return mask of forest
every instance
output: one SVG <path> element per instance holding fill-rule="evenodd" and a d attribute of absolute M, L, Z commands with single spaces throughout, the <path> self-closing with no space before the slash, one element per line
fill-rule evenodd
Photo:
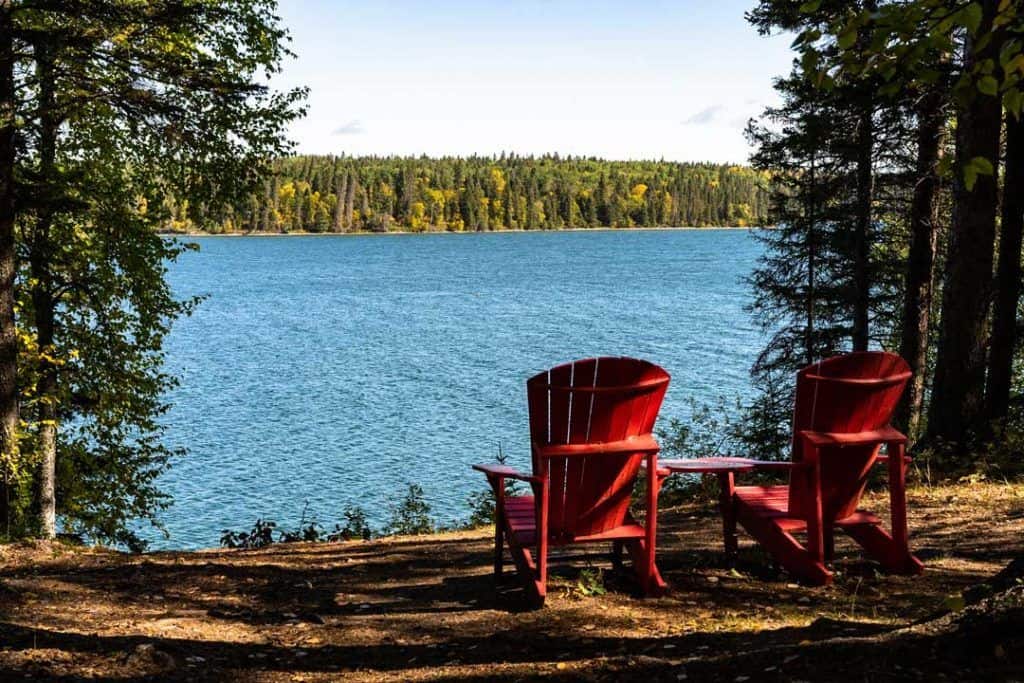
<path fill-rule="evenodd" d="M 753 295 L 748 307 L 769 338 L 751 370 L 760 393 L 747 401 L 747 411 L 737 424 L 736 441 L 786 458 L 794 373 L 800 368 L 837 353 L 880 348 L 895 350 L 910 363 L 915 374 L 899 412 L 899 425 L 918 441 L 918 455 L 937 457 L 931 465 L 948 473 L 969 471 L 980 476 L 1006 476 L 1021 469 L 1016 443 L 1024 425 L 1020 302 L 1022 234 L 1024 230 L 1024 52 L 1024 12 L 1019 2 L 821 2 L 761 1 L 746 16 L 762 36 L 784 31 L 794 36 L 792 72 L 775 80 L 780 102 L 748 126 L 753 168 L 770 176 L 769 222 L 779 228 L 759 232 L 766 253 L 749 279 Z"/>
<path fill-rule="evenodd" d="M 551 155 L 537 157 L 503 154 L 497 157 L 475 156 L 467 158 L 306 156 L 285 157 L 275 162 L 261 189 L 240 202 L 212 207 L 168 199 L 169 232 L 273 232 L 342 233 L 346 232 L 536 230 L 606 227 L 763 226 L 768 205 L 764 174 L 743 166 L 655 161 L 612 161 Z"/>

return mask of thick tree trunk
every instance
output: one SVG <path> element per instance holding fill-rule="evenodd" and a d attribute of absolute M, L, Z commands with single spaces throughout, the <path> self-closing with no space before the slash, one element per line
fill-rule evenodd
<path fill-rule="evenodd" d="M 938 166 L 942 149 L 945 125 L 943 92 L 937 88 L 923 96 L 918 106 L 917 150 L 915 166 L 915 184 L 911 207 L 909 248 L 903 307 L 903 320 L 900 351 L 914 373 L 899 410 L 899 421 L 913 439 L 918 434 L 921 422 L 927 364 L 931 306 L 933 301 L 934 268 L 939 229 L 937 222 L 937 196 L 939 185 Z"/>
<path fill-rule="evenodd" d="M 40 378 L 37 384 L 38 400 L 38 430 L 40 466 L 38 501 L 40 534 L 44 538 L 54 538 L 56 534 L 56 503 L 57 415 L 57 398 L 58 380 L 56 367 L 47 360 L 40 360 Z M 52 353 L 53 341 L 54 305 L 48 292 L 38 288 L 33 293 L 38 344 L 41 350 L 46 350 L 48 355 Z M 33 263 L 33 273 L 38 271 Z"/>
<path fill-rule="evenodd" d="M 980 426 L 983 410 L 987 319 L 991 295 L 997 203 L 997 174 L 979 175 L 973 189 L 967 189 L 964 179 L 964 167 L 979 156 L 998 166 L 1002 110 L 1000 97 L 981 94 L 975 90 L 971 99 L 960 107 L 956 134 L 957 160 L 954 181 L 954 208 L 943 290 L 942 317 L 928 428 L 929 438 L 961 444 L 972 430 Z M 969 49 L 964 69 L 970 73 L 975 65 L 986 60 L 997 60 L 1002 42 L 996 33 L 980 51 Z M 999 0 L 984 0 L 981 36 L 990 33 Z"/>
<path fill-rule="evenodd" d="M 1024 230 L 1024 120 L 1007 113 L 1006 120 L 1006 149 L 1002 213 L 990 353 L 990 363 L 986 396 L 988 418 L 995 419 L 1006 417 L 1008 413 L 1011 387 L 1013 359 L 1016 342 L 1017 312 L 1020 296 L 1022 234 Z"/>
<path fill-rule="evenodd" d="M 17 359 L 17 342 L 14 287 L 16 264 L 14 233 L 15 213 L 15 108 L 16 98 L 14 76 L 15 55 L 12 35 L 11 0 L 0 0 L 0 523 L 5 534 L 9 534 L 11 521 L 10 501 L 13 467 L 18 455 L 17 432 L 18 428 Z"/>
<path fill-rule="evenodd" d="M 53 363 L 54 349 L 55 307 L 52 283 L 52 211 L 45 205 L 40 209 L 37 223 L 33 232 L 30 259 L 32 278 L 32 294 L 36 331 L 36 342 L 40 352 L 37 391 L 40 468 L 38 499 L 40 535 L 45 538 L 54 538 L 56 534 L 56 459 L 58 387 L 57 366 Z M 37 43 L 35 49 L 40 95 L 40 138 L 39 147 L 41 178 L 45 195 L 52 195 L 57 182 L 56 149 L 58 123 L 54 92 L 55 87 L 52 54 L 48 46 Z"/>
<path fill-rule="evenodd" d="M 853 351 L 867 351 L 869 340 L 869 323 L 870 289 L 869 256 L 874 186 L 873 163 L 875 136 L 872 106 L 869 99 L 862 106 L 862 110 L 858 120 L 857 143 L 856 199 L 854 234 L 854 284 L 852 346 Z"/>

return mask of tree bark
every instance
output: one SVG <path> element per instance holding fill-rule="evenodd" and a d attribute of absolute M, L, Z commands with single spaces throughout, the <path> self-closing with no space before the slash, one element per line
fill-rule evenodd
<path fill-rule="evenodd" d="M 941 324 L 935 376 L 929 414 L 928 434 L 931 439 L 961 444 L 980 424 L 983 413 L 987 317 L 991 298 L 997 206 L 997 174 L 979 175 L 973 189 L 966 188 L 963 169 L 975 158 L 981 157 L 998 167 L 1001 126 L 1001 101 L 999 97 L 982 94 L 974 89 L 971 98 L 959 106 L 956 140 L 956 170 L 954 176 L 954 207 L 944 281 Z M 978 62 L 997 60 L 1002 42 L 997 31 L 981 50 L 968 49 L 963 70 L 970 73 Z M 980 35 L 991 34 L 999 0 L 984 0 Z"/>
<path fill-rule="evenodd" d="M 0 0 L 0 476 L 0 522 L 6 535 L 10 534 L 11 520 L 10 498 L 14 463 L 18 456 L 17 333 L 16 329 L 14 287 L 16 266 L 14 231 L 15 215 L 15 113 L 16 99 L 14 75 L 15 54 L 13 40 L 12 9 L 10 0 Z"/>
<path fill-rule="evenodd" d="M 874 84 L 869 81 L 858 85 L 859 92 L 855 96 L 858 101 L 858 110 L 856 137 L 856 169 L 855 188 L 853 296 L 852 351 L 866 351 L 869 344 L 869 317 L 871 286 L 870 269 L 870 249 L 874 192 L 874 181 L 873 162 L 875 147 L 874 104 Z M 870 38 L 865 28 L 858 35 L 858 49 L 863 50 Z M 871 14 L 877 11 L 877 2 L 873 0 L 864 0 L 863 9 Z"/>
<path fill-rule="evenodd" d="M 987 412 L 990 419 L 1004 418 L 1008 415 L 1011 387 L 1013 359 L 1016 343 L 1017 312 L 1020 296 L 1022 234 L 1024 236 L 1024 120 L 1006 113 L 1006 149 L 1002 212 L 990 352 L 990 363 L 986 396 Z"/>
<path fill-rule="evenodd" d="M 48 45 L 37 43 L 34 47 L 39 85 L 40 123 L 39 155 L 43 201 L 33 233 L 30 251 L 30 265 L 32 276 L 32 295 L 37 346 L 39 350 L 37 391 L 40 470 L 38 497 L 40 535 L 44 538 L 54 538 L 56 534 L 56 459 L 58 387 L 58 369 L 53 359 L 54 355 L 55 303 L 52 282 L 52 237 L 53 213 L 47 204 L 54 199 L 54 189 L 57 185 L 56 152 L 58 121 L 56 109 L 53 55 Z"/>
<path fill-rule="evenodd" d="M 939 231 L 936 199 L 939 187 L 938 165 L 942 151 L 945 124 L 944 99 L 941 89 L 935 88 L 921 98 L 917 108 L 917 149 L 914 175 L 916 179 L 911 206 L 910 227 L 910 239 L 904 295 L 900 351 L 914 373 L 899 409 L 898 419 L 912 439 L 920 430 L 929 344 L 930 315 L 933 298 L 934 268 Z"/>
<path fill-rule="evenodd" d="M 866 351 L 869 343 L 869 315 L 871 283 L 869 269 L 869 256 L 874 186 L 873 163 L 875 137 L 872 105 L 870 97 L 865 97 L 858 120 L 856 174 L 856 200 L 854 234 L 854 284 L 852 346 L 852 351 Z"/>

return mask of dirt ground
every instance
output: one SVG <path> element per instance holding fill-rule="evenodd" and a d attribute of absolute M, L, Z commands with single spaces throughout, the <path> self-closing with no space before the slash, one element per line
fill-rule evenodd
<path fill-rule="evenodd" d="M 673 591 L 661 599 L 637 599 L 629 574 L 614 574 L 601 548 L 586 556 L 576 551 L 557 565 L 546 607 L 529 612 L 511 575 L 497 590 L 490 566 L 492 535 L 488 530 L 335 544 L 287 544 L 256 551 L 218 550 L 131 555 L 52 544 L 0 546 L 0 680 L 210 680 L 214 681 L 429 680 L 722 680 L 726 681 L 825 680 L 1024 680 L 1024 610 L 1018 604 L 994 613 L 963 605 L 960 591 L 988 580 L 1024 551 L 1024 484 L 975 484 L 910 491 L 912 546 L 927 568 L 923 577 L 883 576 L 846 540 L 837 540 L 837 584 L 827 588 L 806 588 L 779 574 L 749 538 L 741 535 L 741 557 L 733 569 L 722 555 L 718 516 L 710 504 L 689 504 L 667 510 L 661 518 L 658 562 Z M 886 496 L 874 493 L 865 505 L 886 512 Z"/>

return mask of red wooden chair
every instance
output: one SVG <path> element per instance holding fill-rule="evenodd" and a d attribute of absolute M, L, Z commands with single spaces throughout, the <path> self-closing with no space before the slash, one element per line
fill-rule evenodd
<path fill-rule="evenodd" d="M 538 605 L 543 603 L 546 591 L 549 546 L 612 541 L 617 556 L 623 545 L 627 548 L 644 594 L 658 594 L 666 588 L 655 564 L 657 495 L 667 471 L 657 468 L 658 445 L 651 432 L 670 379 L 666 371 L 650 363 L 629 358 L 602 357 L 565 364 L 535 376 L 526 382 L 532 447 L 532 475 L 521 474 L 510 467 L 495 465 L 473 465 L 474 469 L 484 472 L 496 495 L 495 576 L 500 577 L 503 567 L 503 546 L 505 540 L 528 593 Z M 646 514 L 643 526 L 633 519 L 628 510 L 634 485 L 642 464 L 646 465 Z M 530 484 L 533 495 L 505 496 L 505 479 L 521 480 Z"/>
<path fill-rule="evenodd" d="M 911 374 L 908 364 L 898 355 L 880 352 L 856 352 L 823 360 L 798 372 L 793 423 L 792 463 L 757 463 L 757 469 L 783 468 L 790 472 L 789 486 L 732 486 L 732 475 L 723 480 L 728 489 L 723 498 L 732 502 L 723 508 L 726 552 L 735 555 L 737 521 L 792 574 L 814 584 L 829 584 L 833 576 L 824 563 L 833 557 L 835 528 L 842 529 L 890 573 L 921 574 L 924 565 L 909 552 L 905 493 L 906 437 L 888 424 Z M 892 536 L 882 529 L 879 517 L 857 508 L 872 467 L 880 463 L 888 463 Z M 798 532 L 807 532 L 806 548 L 792 536 Z M 887 445 L 887 456 L 878 455 L 881 445 Z"/>

